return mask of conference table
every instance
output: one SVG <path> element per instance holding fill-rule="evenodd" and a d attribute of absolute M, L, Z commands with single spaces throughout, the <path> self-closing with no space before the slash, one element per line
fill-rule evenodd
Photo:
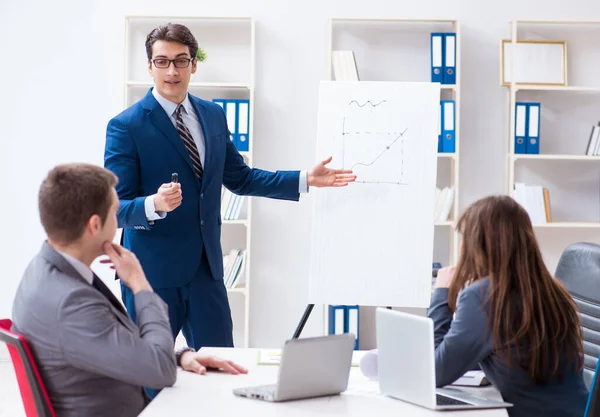
<path fill-rule="evenodd" d="M 365 351 L 355 351 L 347 390 L 339 395 L 275 403 L 235 396 L 232 391 L 234 388 L 275 383 L 277 379 L 278 368 L 277 364 L 263 364 L 260 349 L 220 348 L 203 348 L 202 351 L 232 360 L 247 368 L 249 374 L 241 375 L 230 375 L 222 372 L 210 371 L 203 376 L 178 369 L 177 380 L 174 386 L 163 389 L 151 402 L 139 416 L 144 417 L 208 416 L 212 417 L 259 416 L 265 417 L 284 416 L 288 417 L 313 416 L 378 416 L 382 415 L 419 417 L 451 415 L 465 417 L 508 417 L 506 409 L 470 410 L 438 412 L 379 394 L 378 383 L 365 377 L 357 365 Z M 484 397 L 501 400 L 499 392 L 490 386 L 486 387 L 459 387 L 464 390 Z"/>

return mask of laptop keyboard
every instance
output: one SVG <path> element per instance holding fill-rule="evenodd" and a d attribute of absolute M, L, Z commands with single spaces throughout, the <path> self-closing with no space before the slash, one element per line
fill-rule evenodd
<path fill-rule="evenodd" d="M 274 395 L 276 390 L 276 385 L 274 384 L 269 384 L 271 385 L 267 385 L 259 386 L 249 387 L 243 390 L 246 394 L 252 394 L 265 396 L 270 395 Z"/>
<path fill-rule="evenodd" d="M 455 399 L 438 394 L 436 394 L 436 401 L 437 405 L 441 406 L 454 405 L 473 405 L 470 403 L 466 402 Z"/>

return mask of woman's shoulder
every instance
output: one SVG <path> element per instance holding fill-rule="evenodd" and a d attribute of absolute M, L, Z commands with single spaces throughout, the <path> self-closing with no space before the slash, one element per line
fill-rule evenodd
<path fill-rule="evenodd" d="M 470 284 L 461 292 L 461 296 L 468 297 L 476 297 L 481 298 L 487 294 L 489 286 L 489 278 L 485 277 L 474 282 Z"/>

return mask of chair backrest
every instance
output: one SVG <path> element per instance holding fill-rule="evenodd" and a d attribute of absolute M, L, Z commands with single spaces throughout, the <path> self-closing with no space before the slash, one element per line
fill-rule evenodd
<path fill-rule="evenodd" d="M 8 348 L 15 371 L 24 407 L 25 411 L 27 417 L 56 417 L 55 413 L 36 365 L 34 358 L 26 341 L 22 336 L 11 331 L 12 323 L 10 319 L 4 319 L 0 321 L 0 342 L 4 342 Z"/>
<path fill-rule="evenodd" d="M 555 275 L 565 286 L 571 294 L 579 309 L 583 333 L 584 357 L 584 375 L 588 388 L 591 384 L 600 354 L 600 245 L 586 242 L 578 242 L 568 246 L 562 254 L 558 263 Z"/>

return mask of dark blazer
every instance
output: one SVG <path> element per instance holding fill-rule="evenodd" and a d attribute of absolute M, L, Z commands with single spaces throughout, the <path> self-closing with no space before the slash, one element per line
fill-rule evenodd
<path fill-rule="evenodd" d="M 271 172 L 247 167 L 231 140 L 223 109 L 217 104 L 188 95 L 200 122 L 206 145 L 203 180 L 199 181 L 193 170 L 187 150 L 167 114 L 153 96 L 151 89 L 144 98 L 108 122 L 105 152 L 105 167 L 115 173 L 120 180 L 116 187 L 121 202 L 118 214 L 119 226 L 124 228 L 123 245 L 137 255 L 153 288 L 168 288 L 179 287 L 190 282 L 198 270 L 204 247 L 213 279 L 223 279 L 223 266 L 220 240 L 222 220 L 220 214 L 222 184 L 236 194 L 298 201 L 299 197 L 299 171 L 285 171 Z M 155 193 L 161 184 L 169 182 L 173 172 L 178 172 L 183 194 L 182 204 L 164 218 L 149 224 L 146 217 L 144 203 L 146 197 Z"/>

